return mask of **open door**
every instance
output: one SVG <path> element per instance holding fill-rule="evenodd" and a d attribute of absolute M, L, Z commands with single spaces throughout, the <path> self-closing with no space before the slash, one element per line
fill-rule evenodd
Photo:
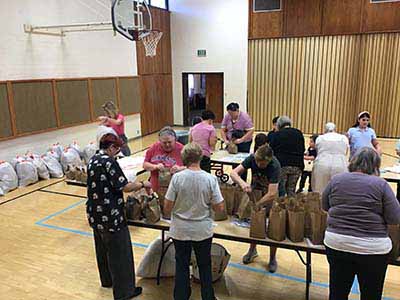
<path fill-rule="evenodd" d="M 182 73 L 183 95 L 183 106 L 184 126 L 192 126 L 194 117 L 201 116 L 202 111 L 207 110 L 213 111 L 216 116 L 215 123 L 221 123 L 223 118 L 223 113 L 224 109 L 223 104 L 223 85 L 224 87 L 223 78 L 223 73 Z"/>
<path fill-rule="evenodd" d="M 213 111 L 216 117 L 215 123 L 221 123 L 223 118 L 223 83 L 224 85 L 223 78 L 223 73 L 218 73 L 214 74 L 206 74 L 206 109 Z"/>

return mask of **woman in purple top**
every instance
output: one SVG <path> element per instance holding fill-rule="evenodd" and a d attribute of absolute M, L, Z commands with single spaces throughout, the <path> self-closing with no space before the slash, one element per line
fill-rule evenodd
<path fill-rule="evenodd" d="M 381 299 L 388 262 L 388 255 L 392 248 L 392 244 L 388 235 L 387 224 L 400 224 L 400 205 L 388 183 L 383 179 L 379 177 L 379 171 L 381 160 L 379 154 L 373 149 L 369 147 L 364 147 L 353 156 L 348 167 L 350 172 L 337 175 L 332 178 L 322 195 L 322 205 L 324 210 L 328 211 L 328 225 L 325 235 L 324 243 L 326 247 L 328 261 L 330 266 L 330 300 L 347 300 L 351 289 L 356 274 L 360 285 L 361 300 L 376 300 Z"/>
<path fill-rule="evenodd" d="M 253 122 L 250 116 L 245 112 L 239 110 L 239 104 L 232 102 L 227 107 L 227 114 L 225 115 L 221 124 L 221 134 L 223 141 L 227 144 L 232 140 L 238 147 L 238 152 L 249 153 L 251 147 L 254 130 Z M 246 181 L 247 175 L 247 170 L 241 176 L 242 179 Z M 237 165 L 233 166 L 234 169 Z"/>

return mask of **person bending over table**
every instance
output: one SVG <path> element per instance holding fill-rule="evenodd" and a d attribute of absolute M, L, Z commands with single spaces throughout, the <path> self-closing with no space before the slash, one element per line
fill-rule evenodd
<path fill-rule="evenodd" d="M 380 156 L 382 154 L 382 150 L 380 145 L 377 139 L 375 131 L 371 128 L 370 121 L 370 114 L 368 111 L 364 111 L 358 114 L 357 122 L 353 126 L 353 127 L 348 130 L 347 135 L 349 139 L 350 147 L 350 159 L 356 153 L 358 149 L 365 147 L 369 147 L 375 149 Z"/>
<path fill-rule="evenodd" d="M 183 145 L 177 141 L 177 137 L 175 131 L 171 127 L 167 126 L 160 130 L 159 135 L 159 140 L 150 147 L 146 152 L 143 167 L 146 171 L 150 171 L 151 173 L 150 181 L 152 185 L 153 190 L 157 192 L 159 188 L 159 184 L 158 179 L 159 171 L 165 168 L 169 168 L 172 175 L 184 169 L 183 163 L 181 157 L 181 152 L 183 148 Z"/>
<path fill-rule="evenodd" d="M 248 157 L 237 167 L 232 171 L 230 175 L 233 181 L 239 185 L 245 192 L 250 192 L 254 189 L 258 189 L 262 191 L 264 196 L 256 203 L 256 209 L 266 206 L 270 209 L 273 199 L 278 195 L 278 187 L 281 167 L 279 162 L 275 156 L 274 158 L 272 149 L 268 145 L 264 145 L 259 147 L 256 152 Z M 256 244 L 251 244 L 247 253 L 243 257 L 243 264 L 250 264 L 258 255 L 256 247 Z M 276 258 L 276 247 L 270 247 L 270 258 L 268 266 L 268 270 L 272 273 L 276 272 L 278 264 Z M 252 178 L 251 185 L 244 181 L 240 176 L 246 169 L 251 169 L 252 173 Z M 269 214 L 267 210 L 267 215 Z"/>
<path fill-rule="evenodd" d="M 173 176 L 165 197 L 165 209 L 169 214 L 172 210 L 169 235 L 173 238 L 175 249 L 176 270 L 174 296 L 175 300 L 189 300 L 191 295 L 190 278 L 190 272 L 189 268 L 190 264 L 192 249 L 193 247 L 195 253 L 200 275 L 201 289 L 201 294 L 202 300 L 212 300 L 216 299 L 214 293 L 212 282 L 211 259 L 211 248 L 213 233 L 213 221 L 211 217 L 211 209 L 222 212 L 224 209 L 224 203 L 218 183 L 217 178 L 213 175 L 201 170 L 200 165 L 203 151 L 199 144 L 191 143 L 185 146 L 182 152 L 182 160 L 187 169 Z"/>
<path fill-rule="evenodd" d="M 201 169 L 211 174 L 211 162 L 210 157 L 212 152 L 215 148 L 217 142 L 217 138 L 216 131 L 213 125 L 213 121 L 215 120 L 215 115 L 212 111 L 206 110 L 202 112 L 202 121 L 191 128 L 189 135 L 189 142 L 193 142 L 198 144 L 202 147 L 203 151 L 203 156 L 200 165 Z"/>
<path fill-rule="evenodd" d="M 227 145 L 232 139 L 232 135 L 237 136 L 241 136 L 240 138 L 236 138 L 234 141 L 238 148 L 238 152 L 249 153 L 252 142 L 252 139 L 254 131 L 254 127 L 253 122 L 250 116 L 245 112 L 239 110 L 239 104 L 231 102 L 227 107 L 227 114 L 225 115 L 221 124 L 221 135 L 223 140 Z M 247 176 L 247 172 L 243 172 L 242 177 L 243 180 L 246 180 Z"/>
<path fill-rule="evenodd" d="M 379 170 L 381 162 L 379 154 L 370 147 L 363 147 L 352 158 L 349 165 L 349 173 L 342 173 L 334 176 L 325 189 L 322 196 L 322 208 L 328 212 L 328 226 L 325 233 L 324 245 L 326 245 L 327 257 L 330 267 L 329 300 L 347 300 L 356 274 L 360 285 L 361 299 L 376 300 L 381 299 L 388 262 L 388 255 L 392 248 L 391 240 L 388 236 L 387 224 L 400 224 L 400 205 L 388 183 L 383 179 L 379 177 Z"/>
<path fill-rule="evenodd" d="M 89 223 L 93 230 L 97 262 L 102 287 L 112 287 L 114 300 L 129 299 L 142 294 L 142 287 L 136 287 L 133 255 L 130 235 L 124 211 L 124 207 L 123 192 L 130 192 L 138 190 L 144 187 L 150 189 L 152 185 L 148 182 L 128 182 L 119 165 L 114 158 L 124 143 L 121 139 L 112 134 L 105 134 L 100 141 L 100 149 L 90 160 L 88 166 L 87 195 L 86 210 Z"/>
<path fill-rule="evenodd" d="M 119 111 L 116 105 L 112 101 L 108 101 L 102 105 L 103 110 L 106 112 L 107 116 L 101 116 L 98 118 L 101 122 L 101 125 L 107 126 L 112 128 L 124 142 L 124 144 L 121 148 L 121 153 L 125 156 L 131 156 L 131 151 L 128 144 L 128 139 L 125 133 L 125 119 L 123 115 Z"/>

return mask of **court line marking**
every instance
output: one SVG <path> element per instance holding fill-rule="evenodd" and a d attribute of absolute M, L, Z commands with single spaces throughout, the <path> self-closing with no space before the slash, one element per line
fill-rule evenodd
<path fill-rule="evenodd" d="M 47 216 L 39 221 L 35 222 L 35 226 L 36 225 L 50 229 L 67 232 L 84 236 L 89 237 L 93 237 L 93 233 L 68 228 L 49 224 L 43 223 L 70 210 L 80 205 L 86 201 L 86 199 L 83 199 L 63 209 L 52 214 Z M 266 276 L 273 277 L 296 282 L 301 283 L 306 283 L 305 279 L 293 276 L 283 274 L 279 273 L 271 273 L 265 270 L 233 262 L 228 265 L 234 268 L 262 274 Z M 351 294 L 356 295 L 360 295 L 359 287 L 357 278 L 356 277 L 351 290 Z M 311 285 L 322 288 L 329 288 L 329 284 L 321 282 L 311 282 Z M 132 242 L 132 245 L 139 248 L 147 249 L 149 245 L 140 243 Z M 387 297 L 382 297 L 383 300 L 394 300 L 393 298 Z"/>

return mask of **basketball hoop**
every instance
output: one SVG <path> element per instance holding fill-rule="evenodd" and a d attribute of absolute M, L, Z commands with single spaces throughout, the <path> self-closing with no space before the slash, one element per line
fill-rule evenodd
<path fill-rule="evenodd" d="M 139 38 L 138 38 L 143 44 L 145 48 L 145 55 L 149 57 L 153 57 L 156 56 L 156 51 L 158 43 L 162 37 L 163 33 L 163 32 L 156 30 L 152 30 L 150 31 L 144 31 L 139 34 Z"/>

